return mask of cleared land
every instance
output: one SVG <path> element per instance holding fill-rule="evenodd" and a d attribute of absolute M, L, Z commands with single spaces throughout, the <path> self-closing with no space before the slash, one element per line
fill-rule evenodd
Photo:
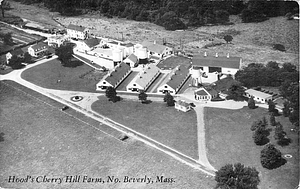
<path fill-rule="evenodd" d="M 16 29 L 5 24 L 1 23 L 0 24 L 1 32 L 4 33 L 12 33 L 12 37 L 14 44 L 12 45 L 5 45 L 1 40 L 0 43 L 0 53 L 3 52 L 10 50 L 18 46 L 24 45 L 29 43 L 37 41 L 42 39 L 42 37 L 41 36 L 29 34 L 22 31 Z"/>
<path fill-rule="evenodd" d="M 191 111 L 186 113 L 177 110 L 173 107 L 167 107 L 165 103 L 153 102 L 149 104 L 145 104 L 132 100 L 125 100 L 115 103 L 108 101 L 106 97 L 103 96 L 91 106 L 93 110 L 122 124 L 132 129 L 156 140 L 166 145 L 175 149 L 184 154 L 196 159 L 198 158 L 197 137 L 197 121 L 195 112 Z"/>
<path fill-rule="evenodd" d="M 271 143 L 276 145 L 276 146 L 283 154 L 291 154 L 293 157 L 287 160 L 286 164 L 274 170 L 268 170 L 262 167 L 260 161 L 260 153 L 264 146 L 257 146 L 253 141 L 252 136 L 252 132 L 250 129 L 252 122 L 264 116 L 269 120 L 269 117 L 266 109 L 256 108 L 258 109 L 250 110 L 246 107 L 240 110 L 232 110 L 212 108 L 205 108 L 205 121 L 208 156 L 211 163 L 216 169 L 218 169 L 228 163 L 237 163 L 239 162 L 247 166 L 255 167 L 261 174 L 260 175 L 261 182 L 260 187 L 261 189 L 272 188 L 286 188 L 284 189 L 294 188 L 298 185 L 299 173 L 299 156 L 298 152 L 299 144 L 299 138 L 296 133 L 289 132 L 292 126 L 288 119 L 281 116 L 276 117 L 276 121 L 280 121 L 287 133 L 287 136 L 292 139 L 292 143 L 289 146 L 283 147 L 278 146 L 274 140 L 274 127 L 270 126 L 267 127 L 272 128 L 269 138 Z"/>
<path fill-rule="evenodd" d="M 62 66 L 59 60 L 55 59 L 48 62 L 34 67 L 27 70 L 22 73 L 22 78 L 26 80 L 39 86 L 51 89 L 67 90 L 76 91 L 91 92 L 95 92 L 96 84 L 105 74 L 104 72 L 100 71 L 96 71 L 92 68 L 83 63 L 79 66 L 73 68 L 71 67 L 66 67 Z M 76 58 L 75 61 L 79 61 Z M 57 81 L 60 80 L 60 82 Z"/>
<path fill-rule="evenodd" d="M 1 164 L 0 183 L 1 187 L 28 188 L 128 188 L 212 188 L 215 183 L 211 178 L 206 178 L 202 173 L 198 172 L 158 151 L 151 148 L 141 143 L 130 139 L 127 143 L 123 143 L 98 131 L 61 111 L 59 109 L 40 102 L 22 93 L 0 83 L 1 100 L 1 117 L 0 132 L 4 133 L 4 141 L 0 142 L 0 166 Z M 96 183 L 64 183 L 60 184 L 50 183 L 7 183 L 8 176 L 12 175 L 25 177 L 29 174 L 34 177 L 46 175 L 48 177 L 64 177 L 68 175 L 78 175 L 92 177 L 101 177 L 107 179 L 107 176 L 114 176 L 122 179 L 126 176 L 144 177 L 145 175 L 154 179 L 158 176 L 173 177 L 176 182 L 171 184 L 163 183 L 154 183 L 148 185 L 144 183 L 106 183 L 102 184 Z"/>

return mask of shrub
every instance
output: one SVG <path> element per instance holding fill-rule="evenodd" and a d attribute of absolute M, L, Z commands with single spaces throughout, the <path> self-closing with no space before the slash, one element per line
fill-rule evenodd
<path fill-rule="evenodd" d="M 284 160 L 282 159 L 282 155 L 280 151 L 277 149 L 276 149 L 274 145 L 270 144 L 269 144 L 264 147 L 265 148 L 261 151 L 261 155 L 260 157 L 261 163 L 264 168 L 271 169 L 277 168 L 284 164 Z"/>
<path fill-rule="evenodd" d="M 251 109 L 255 109 L 256 108 L 254 99 L 253 98 L 252 96 L 250 99 L 249 97 L 248 103 L 248 107 Z"/>
<path fill-rule="evenodd" d="M 285 48 L 284 45 L 280 44 L 274 44 L 273 47 L 274 50 L 278 50 L 284 52 L 287 50 Z"/>

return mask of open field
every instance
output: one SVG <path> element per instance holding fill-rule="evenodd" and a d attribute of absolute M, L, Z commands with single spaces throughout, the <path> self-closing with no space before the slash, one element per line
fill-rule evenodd
<path fill-rule="evenodd" d="M 197 138 L 197 121 L 195 112 L 191 111 L 186 113 L 178 111 L 173 107 L 167 107 L 165 103 L 153 102 L 149 104 L 143 104 L 134 100 L 122 100 L 119 102 L 113 103 L 109 101 L 103 96 L 91 106 L 93 110 L 122 124 L 162 143 L 177 150 L 182 153 L 191 157 L 197 159 L 198 155 Z"/>
<path fill-rule="evenodd" d="M 110 137 L 54 107 L 43 103 L 30 96 L 25 95 L 21 92 L 15 90 L 0 83 L 1 103 L 0 115 L 1 121 L 0 128 L 0 132 L 3 133 L 4 141 L 0 141 L 0 164 L 1 168 L 0 179 L 0 187 L 21 189 L 26 188 L 75 188 L 73 189 L 85 188 L 176 188 L 187 189 L 192 188 L 212 188 L 215 183 L 212 178 L 207 178 L 201 172 L 196 171 L 164 154 L 137 141 L 130 139 L 124 143 L 117 139 Z M 35 182 L 17 183 L 8 183 L 9 176 L 25 177 L 28 175 L 35 177 L 46 175 L 49 178 L 64 178 L 62 184 L 54 183 L 39 183 Z M 77 183 L 64 182 L 66 176 L 74 176 L 75 175 L 102 178 L 106 181 L 108 176 L 113 176 L 121 179 L 121 183 L 83 183 L 81 177 L 81 182 Z M 156 183 L 155 179 L 153 184 L 139 183 L 124 183 L 122 179 L 126 176 L 144 177 L 145 175 L 154 179 L 159 176 L 172 177 L 176 181 L 172 183 Z"/>
<path fill-rule="evenodd" d="M 27 70 L 22 73 L 22 78 L 39 86 L 51 89 L 69 90 L 74 91 L 95 92 L 96 84 L 104 75 L 101 71 L 97 72 L 92 70 L 94 69 L 90 67 L 83 63 L 82 65 L 73 68 L 69 67 L 63 67 L 59 60 L 55 59 L 46 63 L 36 66 Z M 58 79 L 62 82 L 57 82 Z M 78 61 L 77 59 L 74 60 Z"/>
<path fill-rule="evenodd" d="M 294 189 L 298 184 L 299 180 L 299 136 L 289 130 L 293 127 L 288 120 L 289 119 L 281 116 L 276 117 L 276 121 L 280 121 L 287 133 L 287 136 L 292 139 L 292 143 L 289 146 L 283 147 L 278 146 L 274 140 L 274 127 L 270 126 L 267 127 L 272 128 L 269 138 L 272 144 L 276 144 L 276 148 L 280 150 L 284 156 L 286 154 L 290 154 L 294 157 L 287 159 L 287 163 L 277 169 L 269 170 L 262 167 L 260 161 L 260 153 L 264 146 L 257 146 L 253 141 L 252 136 L 252 132 L 250 129 L 252 122 L 265 116 L 269 120 L 267 109 L 258 108 L 251 111 L 248 107 L 238 110 L 232 110 L 212 108 L 205 108 L 205 120 L 206 134 L 208 153 L 208 157 L 212 165 L 217 169 L 218 169 L 228 163 L 237 163 L 239 162 L 247 166 L 255 167 L 260 173 L 260 180 L 261 178 L 260 188 L 265 189 L 269 188 L 271 189 L 275 188 Z"/>

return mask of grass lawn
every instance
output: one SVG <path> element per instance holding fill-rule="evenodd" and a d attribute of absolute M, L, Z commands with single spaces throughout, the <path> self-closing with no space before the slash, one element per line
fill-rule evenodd
<path fill-rule="evenodd" d="M 257 146 L 253 141 L 252 136 L 252 132 L 250 129 L 252 122 L 264 116 L 269 120 L 267 109 L 258 108 L 253 110 L 248 109 L 248 107 L 245 107 L 240 110 L 231 110 L 212 108 L 205 108 L 205 120 L 208 155 L 210 162 L 218 169 L 222 166 L 228 163 L 235 163 L 239 162 L 247 166 L 255 167 L 260 173 L 260 177 L 261 181 L 260 186 L 261 189 L 266 189 L 268 188 L 273 189 L 277 188 L 292 189 L 298 185 L 299 173 L 299 156 L 298 151 L 299 145 L 298 141 L 299 139 L 296 133 L 289 132 L 292 127 L 288 120 L 289 119 L 282 116 L 276 117 L 276 121 L 278 121 L 283 125 L 284 129 L 287 133 L 287 136 L 292 139 L 292 143 L 288 146 L 284 147 L 277 145 L 274 139 L 274 127 L 270 126 L 267 127 L 273 129 L 268 137 L 272 144 L 276 144 L 276 148 L 280 150 L 284 156 L 284 154 L 291 154 L 293 158 L 287 160 L 286 164 L 274 170 L 269 170 L 262 167 L 260 161 L 260 153 L 264 146 Z"/>
<path fill-rule="evenodd" d="M 39 101 L 34 98 L 12 88 L 6 86 L 0 82 L 0 100 L 1 104 L 0 109 L 0 132 L 4 139 L 0 141 L 0 183 L 1 187 L 10 188 L 30 188 L 34 189 L 49 188 L 71 188 L 75 189 L 88 188 L 151 188 L 179 188 L 183 189 L 196 188 L 212 188 L 215 184 L 212 178 L 206 178 L 204 174 L 193 169 L 152 148 L 132 139 L 125 143 L 120 142 L 120 140 L 110 137 L 100 132 L 59 110 L 59 108 L 50 106 Z M 15 183 L 8 183 L 9 176 L 25 177 L 28 175 L 35 177 L 46 175 L 47 178 L 62 178 L 65 180 L 66 176 L 74 176 L 103 177 L 106 181 L 108 176 L 113 176 L 121 179 L 121 183 L 83 183 L 82 181 L 78 183 L 69 183 L 64 181 L 60 184 L 54 183 L 39 183 L 35 182 Z M 144 177 L 145 175 L 154 179 L 158 176 L 162 175 L 176 179 L 174 183 L 170 184 L 166 183 L 154 183 L 148 185 L 144 183 L 123 183 L 124 176 Z"/>
<path fill-rule="evenodd" d="M 74 91 L 95 92 L 96 83 L 101 79 L 104 74 L 101 72 L 94 72 L 92 68 L 84 64 L 73 68 L 69 67 L 63 67 L 59 60 L 55 59 L 48 62 L 34 67 L 27 70 L 22 73 L 22 78 L 39 86 L 51 89 L 68 90 Z M 91 76 L 92 72 L 95 73 L 93 77 Z M 61 79 L 61 82 L 56 82 Z M 77 61 L 79 60 L 73 58 Z"/>
<path fill-rule="evenodd" d="M 106 97 L 102 96 L 99 101 L 97 101 L 92 105 L 92 109 L 118 122 L 160 142 L 181 152 L 184 154 L 196 159 L 198 158 L 197 135 L 197 121 L 195 112 L 191 111 L 186 113 L 177 110 L 173 107 L 167 107 L 165 103 L 153 102 L 149 104 L 143 104 L 140 102 L 132 100 L 121 100 L 120 102 L 114 103 L 108 101 Z"/>

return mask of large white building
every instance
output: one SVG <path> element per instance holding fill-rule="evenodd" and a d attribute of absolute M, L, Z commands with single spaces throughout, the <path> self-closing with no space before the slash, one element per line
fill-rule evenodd
<path fill-rule="evenodd" d="M 173 53 L 173 49 L 170 47 L 164 45 L 158 44 L 157 45 L 156 41 L 153 42 L 145 41 L 141 43 L 142 46 L 146 48 L 147 48 L 148 52 L 148 57 L 152 58 L 151 57 L 151 56 L 156 57 L 160 59 L 168 55 L 174 54 Z"/>
<path fill-rule="evenodd" d="M 74 24 L 69 24 L 67 28 L 66 29 L 67 31 L 67 35 L 71 38 L 79 39 L 84 40 L 88 38 L 89 30 L 89 29 L 82 26 L 72 25 Z"/>
<path fill-rule="evenodd" d="M 31 56 L 36 57 L 44 55 L 48 50 L 48 45 L 42 42 L 39 42 L 39 43 L 32 45 L 28 48 L 28 52 Z"/>
<path fill-rule="evenodd" d="M 49 36 L 47 39 L 48 46 L 56 47 L 60 47 L 64 42 L 68 40 L 68 37 L 63 35 L 56 35 L 52 36 Z"/>
<path fill-rule="evenodd" d="M 209 55 L 205 52 L 206 53 L 199 55 L 201 54 L 194 55 L 192 59 L 192 66 L 191 71 L 195 70 L 199 70 L 201 73 L 201 77 L 199 78 L 199 82 L 204 83 L 211 83 L 217 81 L 223 75 L 230 75 L 233 77 L 240 68 L 242 61 L 243 60 L 239 57 L 232 57 L 227 54 L 227 56 L 219 56 L 217 53 L 213 56 Z"/>
<path fill-rule="evenodd" d="M 252 89 L 247 89 L 245 92 L 246 97 L 250 98 L 253 97 L 253 99 L 257 102 L 263 103 L 267 103 L 270 100 L 272 100 L 272 95 L 270 95 L 270 94 L 259 91 Z"/>

